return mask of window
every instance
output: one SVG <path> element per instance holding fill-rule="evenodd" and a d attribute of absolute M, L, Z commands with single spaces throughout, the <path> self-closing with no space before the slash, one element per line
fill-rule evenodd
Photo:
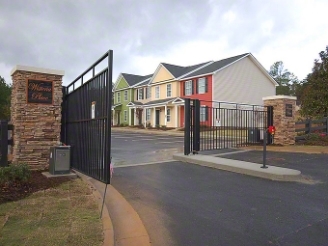
<path fill-rule="evenodd" d="M 124 110 L 124 122 L 127 122 L 127 118 L 128 118 L 127 114 L 127 110 Z"/>
<path fill-rule="evenodd" d="M 124 100 L 127 101 L 128 99 L 128 91 L 124 91 Z"/>
<path fill-rule="evenodd" d="M 143 88 L 139 89 L 138 90 L 138 95 L 137 100 L 142 100 L 143 98 Z"/>
<path fill-rule="evenodd" d="M 117 97 L 117 101 L 118 103 L 121 102 L 121 96 L 120 92 L 118 92 Z"/>
<path fill-rule="evenodd" d="M 167 114 L 166 112 L 167 116 L 167 122 L 170 122 L 171 114 L 171 109 L 167 109 Z"/>
<path fill-rule="evenodd" d="M 200 121 L 203 122 L 208 120 L 208 107 L 204 106 L 201 106 L 200 111 Z"/>
<path fill-rule="evenodd" d="M 207 80 L 204 76 L 204 78 L 200 78 L 198 79 L 196 89 L 197 87 L 197 93 L 199 94 L 203 94 L 207 92 Z"/>
<path fill-rule="evenodd" d="M 147 98 L 151 98 L 151 88 L 149 87 L 147 87 Z"/>
<path fill-rule="evenodd" d="M 171 84 L 167 84 L 167 97 L 171 97 L 172 93 L 171 86 Z"/>
<path fill-rule="evenodd" d="M 146 109 L 146 121 L 150 121 L 151 113 L 151 109 Z"/>
<path fill-rule="evenodd" d="M 185 84 L 185 92 L 184 90 L 185 94 L 186 95 L 192 95 L 192 80 L 188 80 L 190 81 L 186 81 Z"/>
<path fill-rule="evenodd" d="M 155 98 L 158 99 L 159 97 L 159 86 L 156 86 L 155 89 Z"/>

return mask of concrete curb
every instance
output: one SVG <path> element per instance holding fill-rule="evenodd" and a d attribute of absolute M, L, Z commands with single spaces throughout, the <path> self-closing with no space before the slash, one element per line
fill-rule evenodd
<path fill-rule="evenodd" d="M 133 246 L 137 245 L 144 246 L 149 246 L 151 245 L 149 236 L 142 221 L 137 213 L 133 208 L 126 200 L 112 185 L 108 185 L 106 194 L 105 198 L 104 211 L 105 207 L 108 215 L 108 220 L 104 222 L 104 227 L 105 239 L 103 246 Z M 101 204 L 105 188 L 106 185 L 97 180 L 75 171 L 77 175 L 82 177 L 94 187 L 97 191 L 100 196 L 100 200 Z"/>
<path fill-rule="evenodd" d="M 273 166 L 267 166 L 268 168 L 264 169 L 260 167 L 263 165 L 254 163 L 242 161 L 227 159 L 213 156 L 203 155 L 192 155 L 186 156 L 181 153 L 173 155 L 173 159 L 185 162 L 214 168 L 226 171 L 257 177 L 271 180 L 280 181 L 301 181 L 301 172 L 297 170 L 290 169 L 277 167 Z"/>
<path fill-rule="evenodd" d="M 104 246 L 114 246 L 114 231 L 111 219 L 106 205 L 104 204 L 102 215 L 103 231 L 104 238 L 103 245 Z M 89 184 L 92 188 L 94 197 L 95 197 L 98 203 L 99 211 L 101 210 L 103 197 L 98 190 L 91 181 L 92 178 L 89 177 L 75 170 L 73 171 L 85 182 Z"/>

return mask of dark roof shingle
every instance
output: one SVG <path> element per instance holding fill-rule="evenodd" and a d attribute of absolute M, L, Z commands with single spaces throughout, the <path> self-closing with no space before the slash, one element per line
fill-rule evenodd
<path fill-rule="evenodd" d="M 132 86 L 146 79 L 151 77 L 152 75 L 153 74 L 143 76 L 141 75 L 137 75 L 125 73 L 122 73 L 122 75 L 130 87 L 131 86 Z"/>
<path fill-rule="evenodd" d="M 232 63 L 245 56 L 249 54 L 250 53 L 246 53 L 241 55 L 240 55 L 224 59 L 217 61 L 209 65 L 190 74 L 183 76 L 182 79 L 192 77 L 201 75 L 206 74 L 212 73 L 223 67 Z"/>

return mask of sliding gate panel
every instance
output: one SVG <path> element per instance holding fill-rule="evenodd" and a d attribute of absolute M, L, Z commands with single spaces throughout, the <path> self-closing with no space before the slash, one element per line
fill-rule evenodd
<path fill-rule="evenodd" d="M 71 146 L 71 167 L 87 175 L 107 184 L 111 183 L 110 182 L 111 140 L 111 120 L 112 86 L 112 68 L 113 52 L 109 51 L 64 90 L 65 93 L 63 102 L 62 125 L 62 142 L 67 145 Z M 95 75 L 95 66 L 107 59 L 107 67 Z M 88 72 L 92 72 L 92 77 L 88 81 L 83 82 L 84 77 Z"/>

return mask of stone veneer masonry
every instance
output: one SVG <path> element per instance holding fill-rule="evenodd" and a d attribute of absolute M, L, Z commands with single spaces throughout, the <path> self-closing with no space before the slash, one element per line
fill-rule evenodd
<path fill-rule="evenodd" d="M 50 151 L 50 147 L 57 145 L 60 140 L 61 122 L 62 85 L 62 78 L 65 71 L 54 70 L 16 65 L 11 74 L 13 83 L 12 87 L 11 106 L 11 121 L 14 126 L 14 131 L 13 138 L 14 142 L 13 153 L 13 163 L 26 163 L 33 169 L 45 170 L 48 166 Z M 53 104 L 27 104 L 27 79 L 48 80 L 53 81 Z"/>
<path fill-rule="evenodd" d="M 296 132 L 295 131 L 295 123 L 296 117 L 295 119 L 296 103 L 296 97 L 286 96 L 272 96 L 263 98 L 264 106 L 273 106 L 273 125 L 275 126 L 276 130 L 274 137 L 274 144 L 281 145 L 294 145 L 295 143 Z M 286 104 L 291 105 L 292 111 L 292 116 L 286 116 Z"/>

